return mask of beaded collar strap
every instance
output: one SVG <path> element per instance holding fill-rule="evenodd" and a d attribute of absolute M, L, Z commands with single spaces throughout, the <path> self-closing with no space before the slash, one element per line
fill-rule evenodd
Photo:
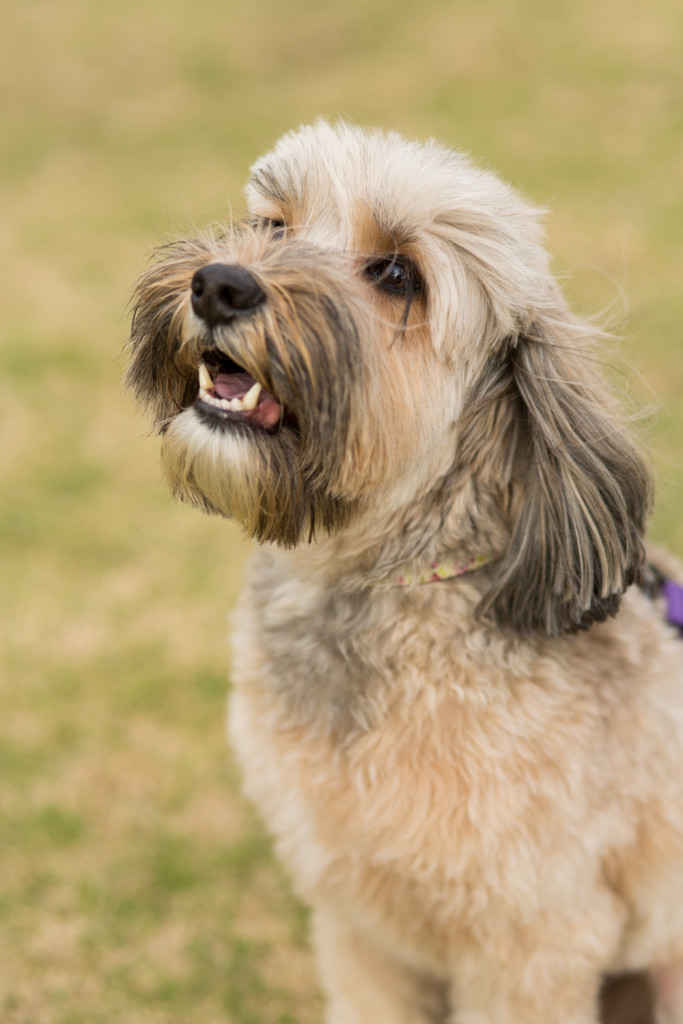
<path fill-rule="evenodd" d="M 401 574 L 392 581 L 388 581 L 387 586 L 400 587 L 437 582 L 454 578 L 470 573 L 500 558 L 499 554 L 474 556 L 467 562 L 463 564 L 434 561 L 426 571 L 416 574 Z"/>
<path fill-rule="evenodd" d="M 472 572 L 500 558 L 500 554 L 472 556 L 469 561 L 463 564 L 436 561 L 431 563 L 427 571 L 416 574 L 401 574 L 393 580 L 388 580 L 377 585 L 387 587 L 402 587 L 442 581 L 455 578 Z M 667 621 L 683 634 L 683 587 L 666 577 L 653 566 L 648 566 L 641 587 L 653 600 L 660 595 L 664 600 Z"/>

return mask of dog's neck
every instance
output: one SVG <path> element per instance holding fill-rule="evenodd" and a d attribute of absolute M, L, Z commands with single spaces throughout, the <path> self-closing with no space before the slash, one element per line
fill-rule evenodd
<path fill-rule="evenodd" d="M 414 503 L 399 501 L 389 492 L 340 531 L 327 534 L 320 531 L 312 542 L 291 548 L 268 547 L 285 575 L 297 577 L 315 586 L 343 591 L 391 589 L 474 574 L 474 570 L 487 568 L 507 548 L 508 532 L 501 500 L 495 489 L 470 478 L 454 481 L 444 477 L 435 490 L 432 501 L 429 494 L 422 497 L 418 508 Z"/>
<path fill-rule="evenodd" d="M 352 524 L 340 534 L 318 536 L 313 543 L 292 549 L 270 548 L 271 555 L 280 563 L 286 575 L 294 575 L 314 585 L 339 591 L 384 590 L 403 588 L 477 574 L 477 570 L 484 569 L 501 557 L 507 539 L 503 527 L 487 532 L 458 530 L 458 523 L 441 522 L 439 531 L 432 522 L 423 527 L 418 517 L 404 517 L 400 515 L 393 517 L 377 517 L 373 524 L 362 520 Z"/>

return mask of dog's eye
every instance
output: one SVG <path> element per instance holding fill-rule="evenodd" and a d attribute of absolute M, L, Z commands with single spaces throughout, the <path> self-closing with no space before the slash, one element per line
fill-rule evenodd
<path fill-rule="evenodd" d="M 283 237 L 285 229 L 285 224 L 283 220 L 279 219 L 264 217 L 256 217 L 252 222 L 254 227 L 271 232 L 275 238 L 279 238 Z"/>
<path fill-rule="evenodd" d="M 418 273 L 413 264 L 399 257 L 376 261 L 368 265 L 366 272 L 374 282 L 384 289 L 395 294 L 404 295 L 413 294 L 421 290 L 421 281 Z"/>
<path fill-rule="evenodd" d="M 283 220 L 279 219 L 264 218 L 263 225 L 272 233 L 275 238 L 279 238 L 283 237 L 285 229 L 285 224 Z"/>

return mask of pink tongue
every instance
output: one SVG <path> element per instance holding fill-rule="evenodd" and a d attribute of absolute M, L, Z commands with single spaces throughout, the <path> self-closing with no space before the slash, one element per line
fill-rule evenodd
<path fill-rule="evenodd" d="M 213 389 L 217 397 L 223 399 L 242 398 L 253 385 L 256 382 L 252 376 L 246 373 L 236 373 L 234 374 L 218 374 L 213 381 Z"/>
<path fill-rule="evenodd" d="M 213 381 L 213 390 L 216 396 L 223 399 L 242 398 L 256 382 L 247 372 L 231 374 L 217 374 Z M 269 392 L 263 389 L 260 393 L 256 409 L 249 413 L 241 414 L 261 426 L 267 428 L 275 426 L 280 420 L 282 413 L 282 408 Z"/>

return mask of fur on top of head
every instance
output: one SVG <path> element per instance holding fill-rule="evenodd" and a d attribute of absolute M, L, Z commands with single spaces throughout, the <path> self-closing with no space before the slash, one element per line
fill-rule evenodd
<path fill-rule="evenodd" d="M 129 383 L 163 432 L 162 461 L 173 493 L 206 509 L 235 518 L 258 541 L 295 546 L 352 529 L 367 536 L 367 570 L 414 559 L 502 552 L 502 557 L 482 574 L 481 614 L 523 633 L 557 633 L 582 628 L 615 612 L 622 592 L 636 578 L 644 558 L 643 531 L 651 500 L 650 472 L 632 442 L 590 355 L 591 330 L 571 314 L 550 272 L 537 211 L 494 175 L 435 142 L 411 143 L 398 135 L 321 121 L 289 133 L 255 164 L 247 187 L 250 215 L 244 223 L 162 247 L 135 290 Z M 242 399 L 254 382 L 261 386 L 255 411 L 242 408 Z M 200 390 L 198 367 L 209 367 L 209 389 Z"/>

